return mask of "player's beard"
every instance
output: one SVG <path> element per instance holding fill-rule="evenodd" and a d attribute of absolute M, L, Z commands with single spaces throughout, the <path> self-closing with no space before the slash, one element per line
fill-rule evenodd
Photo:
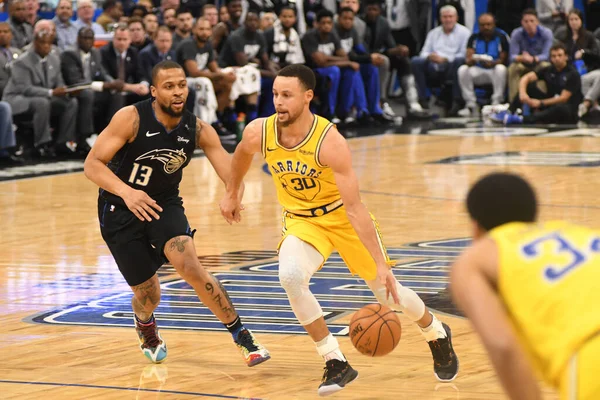
<path fill-rule="evenodd" d="M 178 112 L 172 109 L 170 105 L 168 106 L 159 103 L 159 105 L 162 111 L 170 116 L 175 118 L 180 117 L 182 116 L 185 110 L 185 101 L 184 104 L 181 110 L 181 111 Z"/>
<path fill-rule="evenodd" d="M 287 127 L 293 124 L 297 120 L 300 115 L 301 114 L 296 115 L 292 115 L 288 110 L 287 115 L 288 117 L 286 121 L 281 121 L 278 117 L 278 123 L 279 123 L 281 127 Z"/>

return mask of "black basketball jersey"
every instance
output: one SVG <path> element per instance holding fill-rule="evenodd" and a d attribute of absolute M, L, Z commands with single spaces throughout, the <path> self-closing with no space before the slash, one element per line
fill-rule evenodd
<path fill-rule="evenodd" d="M 119 178 L 133 188 L 145 191 L 150 197 L 159 202 L 179 195 L 179 184 L 182 178 L 182 169 L 189 164 L 196 146 L 196 116 L 185 110 L 177 127 L 170 132 L 156 119 L 152 106 L 153 98 L 134 104 L 139 114 L 139 129 L 134 141 L 121 148 L 110 162 L 108 166 Z M 99 194 L 111 203 L 125 204 L 120 197 L 101 189 Z"/>

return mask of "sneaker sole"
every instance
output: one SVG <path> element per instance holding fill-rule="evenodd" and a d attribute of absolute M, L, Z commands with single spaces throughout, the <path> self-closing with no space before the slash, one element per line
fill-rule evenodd
<path fill-rule="evenodd" d="M 344 389 L 346 386 L 354 381 L 358 378 L 358 371 L 354 370 L 355 374 L 350 381 L 346 382 L 343 386 L 340 386 L 336 384 L 335 385 L 331 385 L 321 388 L 318 389 L 318 395 L 321 397 L 325 397 L 340 391 Z"/>
<path fill-rule="evenodd" d="M 265 357 L 261 357 L 251 360 L 248 364 L 247 362 L 248 367 L 252 367 L 260 364 L 270 359 L 271 357 L 272 356 L 268 355 Z"/>
<path fill-rule="evenodd" d="M 435 371 L 434 370 L 434 375 L 439 382 L 443 382 L 446 383 L 451 382 L 457 378 L 460 367 L 459 360 L 455 353 L 456 360 L 457 364 L 457 368 L 456 372 L 452 378 L 448 379 L 443 379 L 439 377 Z M 450 327 L 448 325 L 448 331 L 447 331 L 450 342 L 452 342 L 452 335 Z"/>

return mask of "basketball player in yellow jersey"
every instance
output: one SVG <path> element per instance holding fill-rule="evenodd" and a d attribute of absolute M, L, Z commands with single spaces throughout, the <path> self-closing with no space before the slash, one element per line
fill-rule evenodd
<path fill-rule="evenodd" d="M 388 257 L 379 234 L 377 224 L 361 201 L 356 177 L 351 164 L 350 151 L 345 140 L 330 121 L 310 113 L 309 106 L 315 85 L 315 77 L 311 69 L 302 65 L 290 65 L 279 71 L 273 86 L 274 103 L 277 113 L 269 118 L 255 120 L 247 126 L 232 159 L 232 174 L 227 185 L 227 192 L 221 203 L 221 210 L 228 222 L 239 222 L 241 206 L 238 194 L 241 183 L 251 164 L 254 153 L 261 152 L 267 163 L 277 189 L 278 199 L 284 209 L 283 238 L 279 246 L 279 278 L 296 316 L 315 343 L 319 354 L 326 360 L 325 372 L 317 393 L 324 395 L 334 393 L 356 378 L 358 374 L 349 364 L 339 348 L 338 342 L 328 330 L 321 307 L 309 288 L 309 280 L 336 248 L 351 271 L 363 278 L 374 293 L 380 303 L 402 312 L 418 324 L 433 353 L 435 373 L 439 380 L 452 381 L 458 372 L 458 362 L 452 347 L 450 329 L 431 314 L 415 292 L 398 284 L 390 269 L 392 263 Z"/>
<path fill-rule="evenodd" d="M 560 391 L 561 399 L 594 400 L 600 399 L 600 381 L 597 377 L 600 363 L 600 232 L 564 222 L 536 223 L 537 203 L 533 189 L 526 181 L 516 175 L 498 173 L 485 176 L 471 188 L 466 201 L 468 211 L 473 222 L 473 245 L 460 256 L 451 270 L 451 285 L 453 298 L 470 319 L 481 338 L 503 385 L 511 399 L 535 400 L 542 398 L 533 370 Z"/>

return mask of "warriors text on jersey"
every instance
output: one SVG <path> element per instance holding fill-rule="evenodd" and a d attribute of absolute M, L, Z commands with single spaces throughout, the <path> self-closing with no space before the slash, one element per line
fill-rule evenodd
<path fill-rule="evenodd" d="M 112 172 L 116 174 L 120 179 L 135 189 L 142 190 L 158 202 L 167 198 L 179 196 L 179 184 L 182 178 L 182 169 L 189 164 L 196 145 L 196 117 L 188 111 L 184 111 L 178 126 L 170 132 L 157 120 L 152 107 L 153 100 L 149 99 L 135 104 L 139 117 L 139 129 L 133 142 L 125 144 L 117 153 L 108 165 Z M 123 200 L 117 196 L 101 189 L 100 194 L 108 201 L 115 204 L 123 204 Z"/>
<path fill-rule="evenodd" d="M 321 164 L 319 160 L 319 151 L 324 138 L 333 124 L 326 119 L 315 115 L 313 123 L 305 138 L 299 144 L 292 148 L 287 148 L 281 145 L 278 140 L 277 113 L 264 120 L 262 130 L 262 152 L 277 189 L 278 200 L 285 210 L 291 212 L 308 210 L 327 205 L 341 199 L 331 168 Z"/>
<path fill-rule="evenodd" d="M 496 243 L 498 250 L 498 288 L 518 336 L 536 368 L 549 383 L 557 387 L 563 371 L 571 358 L 589 340 L 600 332 L 600 313 L 597 308 L 600 303 L 600 232 L 563 222 L 556 221 L 542 224 L 510 223 L 492 230 L 489 235 Z"/>

